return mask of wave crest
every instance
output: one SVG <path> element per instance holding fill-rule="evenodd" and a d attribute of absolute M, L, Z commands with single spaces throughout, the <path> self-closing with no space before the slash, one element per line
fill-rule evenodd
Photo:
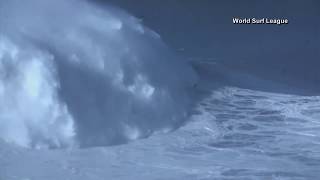
<path fill-rule="evenodd" d="M 0 32 L 0 137 L 26 147 L 59 147 L 79 145 L 83 147 L 118 144 L 126 141 L 148 136 L 157 130 L 175 128 L 186 118 L 188 110 L 192 102 L 190 98 L 190 89 L 196 80 L 196 76 L 191 68 L 186 63 L 175 57 L 163 43 L 158 35 L 154 32 L 140 24 L 139 20 L 119 10 L 112 7 L 99 8 L 86 2 L 69 0 L 46 1 L 34 0 L 26 2 L 4 0 L 0 4 L 7 9 L 1 9 L 0 24 L 3 28 Z"/>

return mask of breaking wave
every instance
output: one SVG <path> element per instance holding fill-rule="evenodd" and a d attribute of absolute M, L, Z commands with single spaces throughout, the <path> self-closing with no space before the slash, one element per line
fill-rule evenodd
<path fill-rule="evenodd" d="M 189 93 L 197 78 L 191 67 L 178 58 L 164 45 L 159 35 L 142 25 L 139 20 L 113 7 L 100 8 L 85 1 L 70 0 L 66 1 L 33 0 L 26 2 L 15 0 L 0 1 L 0 137 L 5 140 L 25 147 L 50 148 L 77 146 L 85 147 L 117 144 L 148 136 L 155 131 L 168 130 L 175 128 L 181 124 L 188 114 L 188 109 L 192 103 Z"/>

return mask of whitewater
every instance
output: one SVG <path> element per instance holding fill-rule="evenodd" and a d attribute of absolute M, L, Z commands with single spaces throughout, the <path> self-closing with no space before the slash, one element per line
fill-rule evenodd
<path fill-rule="evenodd" d="M 26 2 L 15 0 L 0 0 L 0 180 L 94 180 L 117 179 L 129 180 L 136 179 L 197 179 L 201 180 L 222 179 L 261 179 L 290 180 L 316 179 L 320 178 L 320 96 L 268 91 L 270 87 L 288 88 L 284 84 L 272 82 L 247 73 L 240 72 L 236 67 L 228 67 L 217 61 L 200 59 L 190 60 L 181 58 L 163 42 L 159 34 L 143 25 L 141 20 L 116 7 L 110 6 L 99 6 L 88 1 L 76 0 L 30 0 Z M 254 83 L 265 84 L 259 90 L 252 88 Z"/>
<path fill-rule="evenodd" d="M 142 26 L 137 19 L 119 10 L 111 8 L 104 10 L 86 2 L 70 1 L 35 1 L 24 3 L 17 1 L 2 1 L 0 48 L 1 76 L 0 93 L 1 101 L 1 136 L 4 140 L 18 144 L 25 147 L 46 147 L 53 148 L 79 146 L 92 146 L 118 144 L 129 140 L 148 136 L 158 130 L 171 131 L 187 117 L 187 111 L 191 103 L 188 99 L 189 90 L 196 81 L 196 76 L 192 69 L 182 62 L 170 52 L 161 41 L 156 33 Z"/>

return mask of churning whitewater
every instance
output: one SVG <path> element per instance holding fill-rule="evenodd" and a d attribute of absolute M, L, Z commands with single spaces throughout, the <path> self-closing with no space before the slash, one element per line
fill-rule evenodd
<path fill-rule="evenodd" d="M 179 126 L 188 114 L 188 110 L 192 103 L 189 97 L 190 89 L 196 81 L 196 75 L 190 67 L 171 53 L 162 42 L 158 34 L 143 26 L 139 20 L 113 7 L 107 7 L 101 8 L 84 1 L 70 0 L 58 0 L 54 1 L 44 0 L 31 0 L 27 2 L 23 2 L 16 0 L 1 0 L 0 6 L 0 136 L 3 140 L 26 147 L 43 148 L 54 148 L 76 146 L 85 147 L 117 144 L 151 135 L 155 131 L 168 131 Z"/>

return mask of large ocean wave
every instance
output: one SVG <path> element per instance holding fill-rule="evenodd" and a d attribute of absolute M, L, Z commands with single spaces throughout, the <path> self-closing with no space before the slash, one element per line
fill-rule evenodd
<path fill-rule="evenodd" d="M 158 34 L 143 26 L 139 20 L 128 14 L 113 7 L 104 7 L 103 9 L 84 1 L 70 0 L 66 1 L 32 0 L 25 2 L 14 0 L 0 1 L 0 137 L 5 140 L 26 147 L 45 147 L 54 148 L 74 146 L 84 147 L 117 144 L 148 136 L 155 131 L 170 130 L 176 128 L 185 120 L 192 102 L 189 94 L 197 78 L 192 69 L 183 61 L 174 55 L 164 44 Z"/>

